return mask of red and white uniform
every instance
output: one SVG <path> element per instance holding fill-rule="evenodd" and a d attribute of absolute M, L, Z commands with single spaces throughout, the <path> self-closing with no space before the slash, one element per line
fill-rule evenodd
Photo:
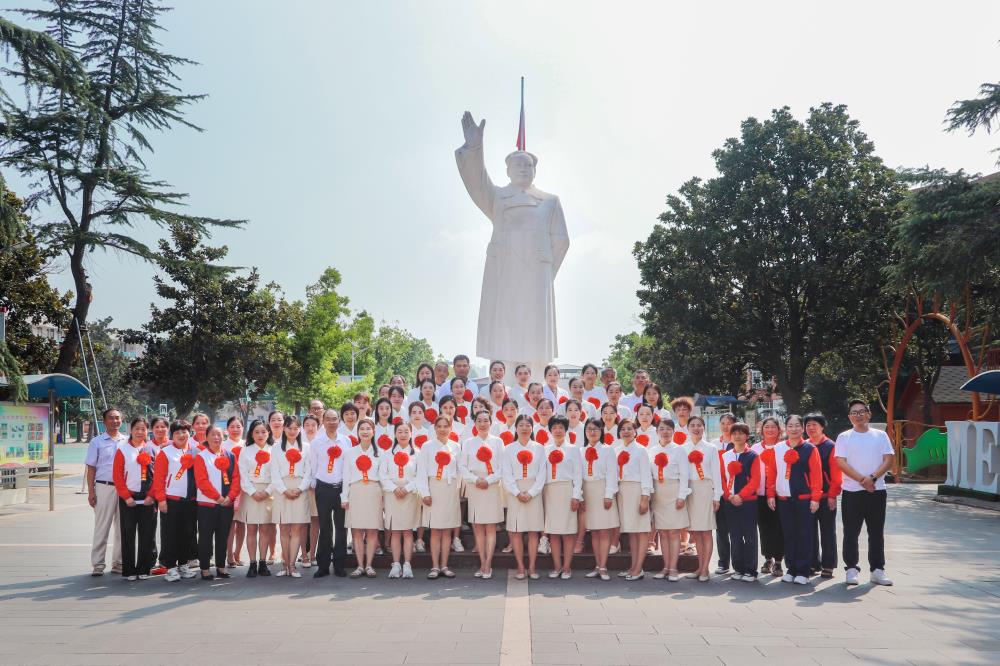
<path fill-rule="evenodd" d="M 194 448 L 179 449 L 172 444 L 160 450 L 154 462 L 154 475 L 153 494 L 156 501 L 194 499 L 193 466 L 195 456 L 199 451 Z M 190 456 L 190 466 L 184 467 L 184 455 Z"/>
<path fill-rule="evenodd" d="M 118 444 L 114 457 L 112 475 L 117 494 L 125 501 L 138 495 L 140 500 L 145 498 L 146 494 L 150 492 L 153 483 L 154 471 L 153 461 L 158 453 L 156 447 L 146 441 L 138 446 L 134 446 L 127 440 Z M 144 467 L 138 463 L 138 458 L 144 452 L 149 458 L 149 463 Z"/>
<path fill-rule="evenodd" d="M 235 455 L 222 449 L 217 453 L 212 453 L 207 447 L 196 455 L 194 466 L 195 481 L 197 489 L 197 503 L 202 506 L 217 506 L 217 500 L 227 496 L 233 502 L 239 497 L 240 489 L 240 474 Z M 223 469 L 218 469 L 216 460 L 226 460 L 227 467 Z"/>

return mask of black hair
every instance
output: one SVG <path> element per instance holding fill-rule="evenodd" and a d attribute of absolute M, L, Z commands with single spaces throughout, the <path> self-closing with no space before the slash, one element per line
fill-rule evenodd
<path fill-rule="evenodd" d="M 484 409 L 475 415 L 473 422 L 478 418 L 480 414 L 484 414 L 484 413 L 489 417 L 491 424 L 493 420 L 493 414 L 491 409 Z"/>
<path fill-rule="evenodd" d="M 544 402 L 548 402 L 550 406 L 551 406 L 554 411 L 555 407 L 555 406 L 552 400 L 548 398 L 542 397 L 544 398 L 539 399 L 535 406 L 536 411 L 543 401 Z"/>
<path fill-rule="evenodd" d="M 500 360 L 492 360 L 489 366 L 489 370 L 492 371 L 495 366 L 500 365 L 506 372 L 506 366 L 504 362 Z"/>
<path fill-rule="evenodd" d="M 353 411 L 357 417 L 361 414 L 358 409 L 354 403 L 349 401 L 350 402 L 345 402 L 340 411 L 341 418 L 343 418 L 343 414 L 349 411 Z"/>
<path fill-rule="evenodd" d="M 193 427 L 195 421 L 202 417 L 203 417 L 210 423 L 207 425 L 211 426 L 212 424 L 211 420 L 207 414 L 203 412 L 197 412 L 192 415 L 191 423 Z"/>
<path fill-rule="evenodd" d="M 301 424 L 297 416 L 293 415 L 285 415 L 284 419 L 283 428 L 280 440 L 281 442 L 281 448 L 283 452 L 287 450 L 287 437 L 283 429 L 293 425 L 301 425 Z M 302 434 L 301 429 L 297 435 L 295 441 L 299 449 L 302 450 L 302 444 L 301 440 Z"/>
<path fill-rule="evenodd" d="M 706 426 L 704 419 L 700 416 L 695 415 L 690 417 L 689 422 L 689 426 L 691 421 L 696 419 L 702 423 L 703 427 Z"/>
<path fill-rule="evenodd" d="M 240 417 L 234 415 L 229 418 L 226 423 L 226 427 L 228 428 L 235 421 L 241 421 Z"/>
<path fill-rule="evenodd" d="M 321 426 L 321 422 L 316 416 L 311 414 L 307 414 L 302 420 L 303 426 L 306 421 L 312 420 L 312 421 L 316 422 L 318 428 Z"/>
<path fill-rule="evenodd" d="M 501 404 L 501 409 L 509 403 L 513 403 L 516 408 L 519 408 L 519 405 L 516 399 L 510 397 L 506 397 Z"/>
<path fill-rule="evenodd" d="M 372 409 L 372 418 L 378 425 L 378 411 L 379 405 L 383 404 L 383 403 L 389 406 L 389 416 L 388 414 L 386 425 L 391 425 L 393 416 L 392 417 L 393 408 L 388 398 L 379 398 L 375 403 Z"/>
<path fill-rule="evenodd" d="M 567 418 L 560 415 L 556 415 L 551 417 L 548 424 L 548 428 L 551 433 L 552 428 L 558 425 L 562 425 L 564 429 L 568 434 L 569 428 L 569 422 Z"/>
<path fill-rule="evenodd" d="M 528 370 L 530 375 L 530 367 L 526 364 L 521 363 L 517 365 L 514 370 L 515 374 L 522 368 L 524 368 Z"/>
<path fill-rule="evenodd" d="M 731 432 L 742 432 L 749 438 L 750 434 L 750 430 L 749 426 L 745 423 L 740 421 L 735 422 L 731 428 Z"/>
<path fill-rule="evenodd" d="M 456 364 L 459 360 L 465 361 L 471 363 L 470 359 L 467 355 L 461 354 L 454 356 L 452 365 Z"/>
<path fill-rule="evenodd" d="M 597 444 L 603 444 L 604 442 L 605 430 L 603 421 L 598 418 L 588 418 L 585 424 L 584 439 L 583 445 L 585 446 L 589 443 L 586 434 L 586 428 L 592 425 L 600 429 L 600 434 Z"/>
<path fill-rule="evenodd" d="M 637 430 L 636 422 L 632 419 L 627 417 L 622 419 L 617 423 L 619 434 L 621 433 L 621 429 L 624 425 L 628 424 L 635 430 Z"/>
<path fill-rule="evenodd" d="M 564 413 L 568 411 L 568 407 L 574 404 L 580 408 L 581 414 L 585 414 L 581 401 L 574 398 L 569 398 L 564 405 Z M 566 418 L 568 419 L 568 415 Z"/>
<path fill-rule="evenodd" d="M 169 433 L 170 438 L 178 431 L 182 430 L 186 430 L 190 435 L 192 428 L 191 424 L 187 421 L 183 419 L 179 419 L 174 421 L 170 424 Z"/>
<path fill-rule="evenodd" d="M 149 426 L 151 430 L 155 426 L 160 422 L 167 424 L 169 430 L 170 421 L 166 417 L 160 416 L 156 416 L 151 419 Z"/>
<path fill-rule="evenodd" d="M 131 431 L 137 424 L 142 423 L 149 427 L 146 418 L 143 416 L 139 416 L 132 419 L 129 426 L 129 431 L 131 435 Z"/>
<path fill-rule="evenodd" d="M 108 414 L 114 411 L 120 412 L 118 413 L 121 414 L 121 410 L 116 407 L 112 406 L 107 408 L 103 411 L 101 415 L 102 421 L 106 419 Z"/>
<path fill-rule="evenodd" d="M 401 398 L 405 399 L 406 396 L 403 387 L 396 385 L 391 385 L 389 388 L 389 395 L 391 396 L 394 392 L 398 392 Z"/>
<path fill-rule="evenodd" d="M 719 415 L 720 424 L 723 419 L 730 419 L 734 424 L 738 421 L 737 417 L 732 412 L 727 412 Z"/>
<path fill-rule="evenodd" d="M 517 436 L 517 426 L 523 421 L 528 422 L 532 427 L 532 431 L 529 435 L 529 441 L 534 441 L 534 424 L 531 417 L 525 414 L 520 414 L 515 418 L 514 428 L 515 436 Z"/>
<path fill-rule="evenodd" d="M 422 387 L 426 384 L 430 384 L 436 393 L 437 387 L 433 379 L 425 379 L 420 381 L 417 387 L 418 391 L 418 395 L 419 401 L 422 401 Z"/>
<path fill-rule="evenodd" d="M 410 428 L 411 434 L 411 438 L 409 444 L 409 451 L 406 452 L 411 456 L 415 455 L 412 433 L 412 429 L 409 425 L 409 423 L 404 421 L 401 425 L 404 425 L 408 428 Z M 389 453 L 395 452 L 399 444 L 398 440 L 396 436 L 396 431 L 398 431 L 398 427 L 394 430 L 393 439 L 393 443 Z"/>
<path fill-rule="evenodd" d="M 265 443 L 270 443 L 271 435 L 268 425 L 263 419 L 255 418 L 249 425 L 247 431 L 247 445 L 255 444 L 253 437 L 253 433 L 257 426 L 263 426 L 267 435 L 267 440 Z"/>
<path fill-rule="evenodd" d="M 857 404 L 863 406 L 867 411 L 871 411 L 869 405 L 866 401 L 859 398 L 853 398 L 848 401 L 847 406 L 849 411 L 853 406 Z"/>
<path fill-rule="evenodd" d="M 827 421 L 825 417 L 822 413 L 817 411 L 808 413 L 803 417 L 803 424 L 806 425 L 811 421 L 818 423 L 825 431 L 827 425 Z"/>
<path fill-rule="evenodd" d="M 588 368 L 594 370 L 595 375 L 599 375 L 599 371 L 595 364 L 588 363 L 582 366 L 580 375 L 582 376 Z"/>
<path fill-rule="evenodd" d="M 470 382 L 464 378 L 456 376 L 452 378 L 449 382 L 449 387 L 454 393 L 454 385 L 456 381 L 461 381 L 467 389 Z"/>
<path fill-rule="evenodd" d="M 656 409 L 663 409 L 663 396 L 662 391 L 658 385 L 654 382 L 650 382 L 643 390 L 642 400 L 646 403 L 646 393 L 651 389 L 655 389 L 658 394 L 658 398 L 655 404 Z"/>
<path fill-rule="evenodd" d="M 804 426 L 803 420 L 801 416 L 797 414 L 788 414 L 785 419 L 785 425 L 787 430 L 787 426 L 792 419 L 798 419 L 800 423 Z"/>
<path fill-rule="evenodd" d="M 425 369 L 425 368 L 431 371 L 431 377 L 433 377 L 433 367 L 430 363 L 423 362 L 418 365 L 416 370 L 415 377 L 415 386 L 418 386 L 425 380 L 421 380 L 420 377 L 421 370 Z"/>
<path fill-rule="evenodd" d="M 496 385 L 504 386 L 503 382 L 497 381 L 491 381 L 488 388 L 488 393 L 492 393 L 492 388 Z M 506 392 L 506 387 L 505 389 L 505 394 Z"/>
<path fill-rule="evenodd" d="M 657 428 L 660 425 L 669 425 L 672 429 L 676 430 L 676 424 L 672 419 L 668 418 L 664 418 L 657 424 Z"/>
<path fill-rule="evenodd" d="M 450 402 L 457 408 L 457 402 L 455 398 L 451 395 L 446 395 L 441 398 L 438 402 L 438 407 L 440 411 L 446 402 Z"/>
<path fill-rule="evenodd" d="M 415 408 L 420 410 L 423 414 L 427 410 L 421 401 L 415 401 L 410 403 L 407 407 L 407 414 L 411 416 Z"/>
<path fill-rule="evenodd" d="M 373 457 L 378 457 L 379 449 L 374 437 L 376 423 L 369 417 L 364 417 L 359 420 L 357 424 L 359 443 L 360 446 L 360 428 L 362 424 L 371 424 L 373 431 L 373 435 L 370 448 L 372 452 Z"/>

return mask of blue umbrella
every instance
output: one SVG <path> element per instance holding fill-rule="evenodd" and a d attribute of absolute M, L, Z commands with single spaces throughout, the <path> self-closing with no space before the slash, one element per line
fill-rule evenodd
<path fill-rule="evenodd" d="M 989 370 L 979 374 L 965 382 L 960 388 L 960 390 L 990 394 L 1000 395 L 1000 370 Z"/>

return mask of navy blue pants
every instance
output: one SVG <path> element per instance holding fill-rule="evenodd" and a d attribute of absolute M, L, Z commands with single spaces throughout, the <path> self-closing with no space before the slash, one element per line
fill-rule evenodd
<path fill-rule="evenodd" d="M 719 510 L 715 512 L 716 526 L 716 547 L 719 567 L 725 569 L 729 568 L 731 560 L 729 530 L 727 516 L 725 509 L 726 502 L 721 501 Z"/>
<path fill-rule="evenodd" d="M 786 569 L 792 576 L 800 576 L 809 577 L 811 573 L 810 569 L 813 559 L 814 534 L 816 529 L 816 519 L 809 509 L 810 500 L 804 499 L 790 498 L 786 500 L 778 499 L 777 504 L 784 541 Z"/>
<path fill-rule="evenodd" d="M 736 573 L 757 577 L 758 558 L 757 515 L 758 508 L 755 500 L 746 501 L 740 506 L 734 506 L 729 501 L 722 503 L 726 519 L 731 550 L 732 567 Z"/>
<path fill-rule="evenodd" d="M 837 567 L 837 545 L 836 522 L 837 508 L 829 509 L 827 498 L 821 498 L 819 509 L 815 515 L 818 529 L 814 533 L 813 561 L 812 566 L 814 570 L 826 569 L 832 570 Z"/>

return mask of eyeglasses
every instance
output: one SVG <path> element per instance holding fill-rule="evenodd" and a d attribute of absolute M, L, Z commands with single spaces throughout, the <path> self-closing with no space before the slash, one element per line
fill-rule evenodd
<path fill-rule="evenodd" d="M 861 411 L 855 410 L 849 412 L 850 417 L 851 416 L 863 416 L 869 413 L 868 410 L 863 410 Z"/>

